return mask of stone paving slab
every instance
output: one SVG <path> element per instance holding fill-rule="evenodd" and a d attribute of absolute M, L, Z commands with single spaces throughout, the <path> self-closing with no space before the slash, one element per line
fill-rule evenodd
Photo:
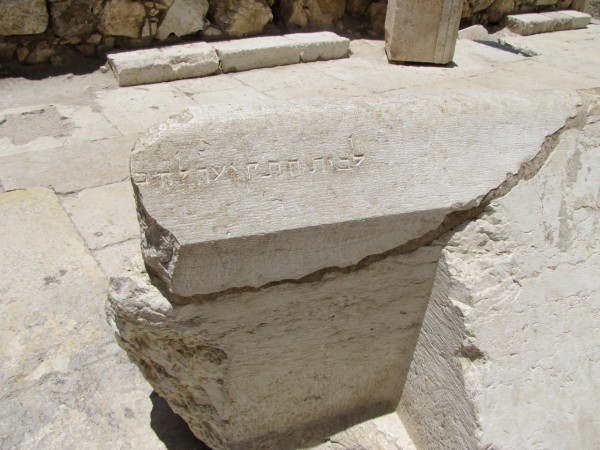
<path fill-rule="evenodd" d="M 59 147 L 46 150 L 31 151 L 0 157 L 0 181 L 6 191 L 39 186 L 51 187 L 56 193 L 66 193 L 75 192 L 83 189 L 117 182 L 129 178 L 128 161 L 130 152 L 136 139 L 135 135 L 106 139 L 86 143 L 82 143 L 67 147 Z"/>
<path fill-rule="evenodd" d="M 132 135 L 142 132 L 189 107 L 197 105 L 194 101 L 171 85 L 164 83 L 160 84 L 132 87 L 97 92 L 96 99 L 104 115 L 125 135 Z"/>
<path fill-rule="evenodd" d="M 107 246 L 139 237 L 139 228 L 131 182 L 127 180 L 123 182 L 87 189 L 62 199 L 63 205 L 79 232 L 83 237 L 88 248 L 92 250 L 97 250 Z"/>
<path fill-rule="evenodd" d="M 5 109 L 0 112 L 0 156 L 38 150 L 57 148 L 97 140 L 122 136 L 115 126 L 108 121 L 104 115 L 88 106 L 65 105 L 59 104 L 47 104 Z"/>
<path fill-rule="evenodd" d="M 152 390 L 118 347 L 106 322 L 104 306 L 108 281 L 89 252 L 54 193 L 44 187 L 0 194 L 0 197 L 0 311 L 0 448 L 11 448 L 57 450 L 87 448 L 127 448 L 156 450 L 183 449 L 204 448 L 161 400 L 152 394 Z"/>

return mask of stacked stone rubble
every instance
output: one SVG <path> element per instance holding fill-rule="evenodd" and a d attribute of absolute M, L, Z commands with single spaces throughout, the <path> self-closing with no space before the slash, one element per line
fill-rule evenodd
<path fill-rule="evenodd" d="M 52 62 L 57 65 L 80 53 L 86 56 L 102 55 L 114 48 L 124 48 L 154 46 L 190 39 L 211 40 L 275 33 L 297 29 L 318 30 L 332 29 L 357 36 L 382 37 L 387 5 L 386 0 L 106 0 L 2 0 L 0 4 L 0 61 L 13 60 L 29 64 Z M 465 0 L 461 19 L 468 23 L 498 23 L 509 13 L 531 12 L 543 9 L 583 9 L 585 0 Z"/>

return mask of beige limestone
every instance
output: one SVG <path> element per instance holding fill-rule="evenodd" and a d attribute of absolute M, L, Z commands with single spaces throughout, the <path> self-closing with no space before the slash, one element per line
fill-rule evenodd
<path fill-rule="evenodd" d="M 109 317 L 119 342 L 152 385 L 186 421 L 194 433 L 214 450 L 292 449 L 315 445 L 354 424 L 394 411 L 409 364 L 439 255 L 434 247 L 426 250 L 388 257 L 363 269 L 347 273 L 332 271 L 317 280 L 300 283 L 284 283 L 260 290 L 227 294 L 211 300 L 183 305 L 172 304 L 143 276 L 132 273 L 112 279 L 108 303 Z"/>
<path fill-rule="evenodd" d="M 195 33 L 204 29 L 204 21 L 209 8 L 209 4 L 207 0 L 175 0 L 167 12 L 158 29 L 157 35 L 158 39 L 164 40 L 171 34 L 178 36 L 183 36 L 189 34 Z"/>
<path fill-rule="evenodd" d="M 453 59 L 463 3 L 462 0 L 438 0 L 423 2 L 417 2 L 410 0 L 389 0 L 385 25 L 386 52 L 389 60 L 395 62 L 409 62 L 447 64 Z"/>
<path fill-rule="evenodd" d="M 443 239 L 444 246 L 431 298 L 400 406 L 403 420 L 419 448 L 435 448 L 442 442 L 449 448 L 592 448 L 600 446 L 600 430 L 596 425 L 600 400 L 597 333 L 600 322 L 599 242 L 600 228 L 598 181 L 600 138 L 600 100 L 597 96 L 582 112 L 585 120 L 574 123 L 555 140 L 547 161 L 535 176 L 523 180 L 507 195 L 491 203 L 482 216 Z"/>
<path fill-rule="evenodd" d="M 213 44 L 221 62 L 221 67 L 223 72 L 236 72 L 258 68 L 272 67 L 282 65 L 300 63 L 301 46 L 300 44 L 282 36 L 271 36 L 269 37 L 259 37 L 240 40 L 218 42 Z"/>
<path fill-rule="evenodd" d="M 589 23 L 591 16 L 577 11 L 560 11 L 541 14 L 531 14 L 509 15 L 507 18 L 507 26 L 514 32 L 523 36 L 527 36 L 535 34 L 573 29 L 585 28 Z"/>
<path fill-rule="evenodd" d="M 198 42 L 191 44 L 182 44 L 174 46 L 130 52 L 113 53 L 109 55 L 108 59 L 120 86 L 131 86 L 176 80 L 210 75 L 216 73 L 219 69 L 219 60 L 213 46 L 203 42 Z"/>
<path fill-rule="evenodd" d="M 131 155 L 131 171 L 145 235 L 143 248 L 147 264 L 157 272 L 174 295 L 185 297 L 244 287 L 259 287 L 274 281 L 301 278 L 326 267 L 355 265 L 366 256 L 398 247 L 436 228 L 449 212 L 470 208 L 538 152 L 544 138 L 562 126 L 577 102 L 576 97 L 555 93 L 520 93 L 495 95 L 477 93 L 411 96 L 399 94 L 368 98 L 300 101 L 285 103 L 194 109 L 143 136 Z M 462 132 L 464 122 L 473 124 L 467 137 Z M 496 156 L 492 160 L 485 157 L 490 151 Z M 442 169 L 443 177 L 430 167 Z"/>
<path fill-rule="evenodd" d="M 135 38 L 140 37 L 142 28 L 144 24 L 146 16 L 146 11 L 142 3 L 134 0 L 108 0 L 103 8 L 98 30 L 107 35 Z"/>
<path fill-rule="evenodd" d="M 48 25 L 48 12 L 45 0 L 2 0 L 0 3 L 0 36 L 36 34 L 43 33 L 46 29 Z"/>
<path fill-rule="evenodd" d="M 318 32 L 316 33 L 303 33 L 289 34 L 285 35 L 286 38 L 300 45 L 300 58 L 301 62 L 308 62 L 338 59 L 348 56 L 350 42 L 349 39 L 341 37 L 331 32 Z"/>
<path fill-rule="evenodd" d="M 216 22 L 229 36 L 236 37 L 258 34 L 262 31 L 267 24 L 273 20 L 273 16 L 270 6 L 263 0 L 220 0 L 216 2 L 211 2 L 212 13 Z"/>

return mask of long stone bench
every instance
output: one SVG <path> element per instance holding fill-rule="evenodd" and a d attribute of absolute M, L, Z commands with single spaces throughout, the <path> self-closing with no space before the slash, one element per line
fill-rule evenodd
<path fill-rule="evenodd" d="M 575 113 L 579 97 L 559 92 L 495 93 L 481 92 L 429 95 L 388 95 L 379 97 L 302 101 L 257 105 L 190 109 L 142 136 L 131 155 L 131 172 L 142 233 L 142 250 L 148 274 L 130 273 L 112 280 L 108 311 L 119 341 L 150 382 L 199 437 L 214 449 L 293 448 L 321 442 L 332 434 L 358 422 L 396 410 L 428 302 L 441 249 L 439 245 L 428 245 L 440 234 L 479 212 L 485 201 L 506 189 L 515 174 L 524 175 L 550 137 Z"/>

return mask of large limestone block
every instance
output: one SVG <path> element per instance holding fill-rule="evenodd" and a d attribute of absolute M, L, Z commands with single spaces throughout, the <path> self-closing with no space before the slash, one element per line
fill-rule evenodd
<path fill-rule="evenodd" d="M 140 37 L 141 31 L 146 18 L 146 11 L 142 3 L 135 0 L 108 0 L 103 9 L 99 26 L 100 31 L 108 35 L 136 38 Z"/>
<path fill-rule="evenodd" d="M 258 34 L 263 31 L 264 27 L 273 20 L 273 15 L 271 9 L 265 0 L 221 0 L 211 3 L 211 11 L 217 24 L 230 36 L 237 37 Z"/>
<path fill-rule="evenodd" d="M 66 0 L 50 2 L 50 12 L 52 19 L 52 29 L 57 35 L 62 37 L 81 36 L 89 35 L 96 29 L 99 13 L 102 4 L 101 0 Z"/>
<path fill-rule="evenodd" d="M 447 237 L 429 305 L 400 406 L 405 425 L 419 448 L 437 448 L 441 441 L 451 448 L 595 448 L 600 447 L 600 428 L 596 425 L 600 412 L 600 349 L 598 342 L 600 299 L 600 201 L 598 189 L 600 182 L 600 97 L 582 112 L 588 113 L 587 121 L 565 130 L 555 140 L 555 147 L 546 161 L 538 162 L 535 176 L 523 178 L 511 192 L 492 203 L 480 218 Z"/>
<path fill-rule="evenodd" d="M 162 40 L 167 39 L 171 33 L 177 36 L 182 36 L 195 33 L 204 29 L 204 21 L 209 8 L 209 4 L 207 0 L 175 0 L 167 12 L 158 29 L 157 37 Z"/>
<path fill-rule="evenodd" d="M 7 36 L 11 35 L 32 34 L 39 34 L 44 32 L 48 25 L 48 13 L 45 0 L 0 0 L 0 35 Z"/>
<path fill-rule="evenodd" d="M 174 300 L 236 288 L 255 288 L 277 281 L 302 278 L 328 267 L 350 267 L 368 256 L 384 252 L 422 237 L 440 225 L 448 214 L 473 207 L 539 152 L 546 136 L 558 130 L 573 113 L 579 98 L 570 94 L 538 92 L 497 94 L 482 92 L 411 96 L 398 94 L 381 97 L 301 101 L 261 105 L 227 106 L 193 109 L 142 137 L 131 154 L 131 169 L 143 234 L 143 251 L 146 263 L 162 279 Z"/>
<path fill-rule="evenodd" d="M 395 62 L 409 62 L 447 64 L 453 59 L 463 4 L 462 0 L 438 0 L 423 2 L 416 2 L 412 0 L 389 0 L 385 24 L 385 30 L 386 52 L 389 60 Z"/>
<path fill-rule="evenodd" d="M 236 72 L 260 68 L 273 67 L 282 65 L 295 64 L 300 62 L 302 50 L 305 46 L 294 40 L 286 38 L 282 36 L 267 36 L 212 43 L 219 57 L 222 71 L 226 73 L 231 72 Z"/>
<path fill-rule="evenodd" d="M 285 35 L 285 38 L 290 40 L 300 45 L 300 58 L 302 62 L 309 62 L 329 60 L 342 58 L 348 56 L 350 43 L 349 39 L 341 37 L 331 32 L 318 32 L 314 33 L 297 33 Z"/>
<path fill-rule="evenodd" d="M 355 271 L 331 271 L 305 283 L 283 283 L 253 292 L 232 292 L 209 300 L 182 305 L 171 303 L 144 276 L 133 273 L 112 280 L 108 302 L 109 316 L 119 342 L 152 385 L 187 422 L 194 433 L 214 450 L 290 450 L 315 445 L 354 424 L 395 411 L 431 288 L 439 253 L 433 246 L 407 255 L 393 255 Z M 362 442 L 388 440 L 376 436 Z"/>
<path fill-rule="evenodd" d="M 216 73 L 219 69 L 219 59 L 213 47 L 206 43 L 199 42 L 191 44 L 183 44 L 174 46 L 110 54 L 107 58 L 120 86 L 131 86 L 206 76 Z"/>

